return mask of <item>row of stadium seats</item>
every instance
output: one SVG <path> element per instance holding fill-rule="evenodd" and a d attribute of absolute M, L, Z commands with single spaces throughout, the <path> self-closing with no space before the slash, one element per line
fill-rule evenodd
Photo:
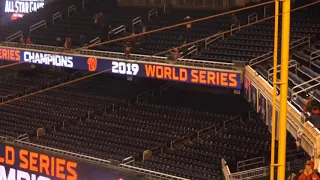
<path fill-rule="evenodd" d="M 18 93 L 22 93 L 26 90 L 33 88 L 35 88 L 41 86 L 47 86 L 47 82 L 48 83 L 52 81 L 67 77 L 67 74 L 63 73 L 56 73 L 52 72 L 50 73 L 38 71 L 22 71 L 17 74 L 16 74 L 14 78 L 10 77 L 2 76 L 0 78 L 0 97 L 11 95 Z"/>
<path fill-rule="evenodd" d="M 165 51 L 174 47 L 181 46 L 184 40 L 191 42 L 214 34 L 220 31 L 228 29 L 232 25 L 231 18 L 228 16 L 225 17 L 217 18 L 204 22 L 192 24 L 192 28 L 188 34 L 186 32 L 186 26 L 182 26 L 168 30 L 166 30 L 150 34 L 146 37 L 138 38 L 138 41 L 144 41 L 143 48 L 139 49 L 134 49 L 133 53 L 140 54 L 146 54 L 150 55 Z M 183 22 L 188 15 L 191 19 L 195 19 L 207 16 L 212 14 L 212 12 L 204 12 L 182 11 L 180 10 L 162 14 L 156 18 L 146 23 L 146 27 L 148 31 L 150 31 Z M 123 52 L 123 42 L 117 42 L 119 43 L 114 43 L 100 47 L 97 49 L 110 51 Z"/>
<path fill-rule="evenodd" d="M 143 151 L 161 146 L 167 147 L 170 142 L 185 136 L 193 136 L 200 130 L 212 126 L 217 128 L 218 132 L 211 132 L 194 141 L 182 147 L 178 146 L 167 153 L 161 154 L 155 154 L 148 160 L 143 163 L 138 163 L 138 166 L 153 170 L 193 179 L 220 179 L 220 161 L 222 157 L 230 163 L 230 167 L 234 170 L 238 161 L 260 156 L 265 153 L 269 153 L 270 143 L 270 135 L 261 119 L 257 115 L 249 120 L 232 122 L 223 129 L 223 122 L 248 110 L 248 105 L 243 98 L 226 95 L 213 95 L 209 93 L 200 93 L 184 91 L 180 89 L 169 89 L 161 96 L 148 99 L 128 106 L 128 99 L 146 88 L 110 75 L 99 77 L 63 87 L 1 106 L 0 117 L 1 128 L 0 135 L 16 136 L 27 132 L 30 136 L 31 142 L 51 147 L 65 150 L 85 155 L 106 159 L 122 160 L 129 156 L 139 156 Z M 64 120 L 73 120 L 82 116 L 81 121 L 77 120 L 70 124 L 65 124 L 63 129 L 47 130 L 44 137 L 35 137 L 34 131 L 38 128 L 60 123 Z M 98 114 L 93 113 L 87 116 L 88 110 L 95 110 L 103 107 L 111 107 Z M 111 104 L 116 104 L 112 108 Z"/>
<path fill-rule="evenodd" d="M 71 151 L 79 152 L 79 153 L 106 159 L 122 160 L 127 157 L 139 155 L 145 150 L 163 146 L 172 141 L 190 134 L 194 134 L 207 127 L 214 125 L 218 127 L 226 120 L 233 116 L 216 113 L 209 113 L 209 112 L 174 106 L 143 102 L 139 102 L 130 106 L 124 105 L 115 106 L 115 110 L 98 115 L 91 115 L 89 119 L 85 120 L 79 124 L 72 125 L 60 132 L 54 133 L 35 140 L 35 142 L 44 145 L 51 146 L 59 139 L 65 139 L 65 141 L 54 146 Z M 91 147 L 95 147 L 92 152 L 82 151 L 77 146 L 81 143 L 91 143 Z M 95 137 L 96 141 L 91 138 L 85 138 L 84 136 Z M 69 137 L 73 137 L 72 141 Z"/>
<path fill-rule="evenodd" d="M 1 106 L 0 119 L 8 125 L 12 123 L 12 126 L 6 126 L 7 129 L 3 130 L 0 135 L 9 135 L 15 137 L 26 132 L 24 125 L 30 126 L 27 133 L 33 134 L 37 128 L 49 126 L 55 124 L 61 124 L 62 121 L 69 120 L 84 116 L 90 111 L 100 108 L 105 108 L 114 103 L 128 103 L 128 96 L 132 96 L 132 94 L 138 94 L 139 90 L 143 89 L 143 86 L 135 89 L 131 87 L 130 82 L 126 83 L 122 81 L 121 86 L 116 79 L 111 78 L 99 77 L 94 79 L 71 85 L 51 91 L 49 91 L 26 98 L 20 101 L 15 101 Z M 131 89 L 130 93 L 126 92 L 126 88 Z M 29 121 L 24 121 L 25 117 Z M 26 107 L 25 104 L 31 105 Z M 78 107 L 80 103 L 82 107 Z"/>
<path fill-rule="evenodd" d="M 199 59 L 210 60 L 226 62 L 238 61 L 242 61 L 247 62 L 252 59 L 256 57 L 264 54 L 268 52 L 273 51 L 274 31 L 274 20 L 267 20 L 244 28 L 235 33 L 231 36 L 217 43 L 210 46 L 205 50 L 196 55 L 192 58 Z M 315 38 L 320 28 L 318 20 L 313 19 L 309 19 L 303 18 L 318 10 L 314 7 L 310 7 L 309 11 L 295 12 L 292 13 L 291 24 L 291 30 L 290 34 L 291 42 L 294 42 L 302 38 L 306 37 Z M 279 28 L 279 33 L 281 38 L 281 28 Z M 263 17 L 259 17 L 259 19 L 263 19 Z M 278 23 L 281 24 L 281 21 Z"/>
<path fill-rule="evenodd" d="M 248 119 L 244 121 L 236 121 L 228 125 L 227 128 L 217 132 L 211 132 L 205 135 L 201 138 L 187 144 L 185 144 L 162 154 L 152 156 L 150 160 L 138 163 L 139 167 L 150 169 L 183 177 L 191 179 L 222 179 L 221 172 L 221 159 L 223 158 L 228 162 L 228 166 L 231 168 L 231 172 L 236 172 L 237 162 L 239 161 L 257 157 L 264 155 L 269 156 L 270 150 L 270 133 L 260 118 L 257 115 L 250 120 Z M 288 145 L 288 149 L 291 149 L 293 142 L 289 140 Z"/>
<path fill-rule="evenodd" d="M 107 6 L 108 2 L 101 1 L 99 2 L 92 2 L 83 11 L 79 11 L 69 17 L 63 16 L 63 20 L 59 20 L 52 24 L 52 22 L 48 21 L 46 28 L 40 28 L 32 33 L 32 42 L 36 44 L 49 45 L 57 45 L 56 39 L 60 36 L 63 40 L 66 37 L 71 37 L 73 46 L 80 46 L 80 36 L 84 35 L 88 41 L 89 41 L 97 37 L 103 38 L 105 41 L 110 34 L 111 38 L 130 35 L 132 31 L 141 32 L 141 23 L 145 24 L 148 30 L 152 30 L 184 21 L 185 17 L 189 16 L 191 20 L 211 15 L 218 12 L 207 11 L 209 12 L 189 11 L 173 10 L 169 12 L 161 14 L 159 9 L 158 17 L 149 21 L 147 16 L 150 9 L 139 9 L 119 8 L 115 11 L 108 8 L 103 10 L 104 16 L 104 24 L 107 26 L 111 26 L 111 28 L 102 28 L 98 25 L 94 24 L 93 18 L 95 14 L 101 12 L 95 7 L 100 7 Z M 147 37 L 137 39 L 144 42 L 143 48 L 132 49 L 134 53 L 143 54 L 154 54 L 183 44 L 183 40 L 189 42 L 210 36 L 220 31 L 224 31 L 230 29 L 231 25 L 239 21 L 234 19 L 231 15 L 212 19 L 197 23 L 192 24 L 192 28 L 188 34 L 186 32 L 186 26 L 184 26 L 151 34 Z M 118 42 L 103 46 L 97 47 L 97 49 L 110 51 L 123 52 L 124 42 Z M 118 34 L 117 36 L 113 36 L 112 33 L 108 34 L 108 31 L 119 26 L 120 25 L 125 25 L 127 32 Z M 249 12 L 239 12 L 235 18 L 240 20 L 246 18 Z M 136 27 L 132 27 L 132 20 L 137 17 L 141 17 L 142 22 L 137 24 Z M 15 27 L 17 29 L 22 29 L 14 26 L 16 23 L 12 23 L 7 27 Z M 49 10 L 46 16 L 52 16 L 52 12 Z M 24 26 L 29 26 L 33 24 L 29 24 Z"/>
<path fill-rule="evenodd" d="M 77 13 L 73 15 L 66 19 L 61 20 L 52 25 L 50 25 L 46 28 L 38 30 L 32 37 L 34 43 L 39 44 L 51 45 L 55 46 L 57 37 L 65 38 L 66 37 L 71 37 L 73 46 L 78 47 L 80 46 L 80 36 L 82 35 L 86 37 L 87 41 L 89 41 L 97 37 L 105 36 L 106 41 L 108 38 L 108 31 L 116 28 L 121 25 L 125 25 L 126 27 L 130 27 L 133 19 L 141 16 L 143 17 L 148 15 L 148 9 L 138 9 L 124 8 L 120 8 L 114 11 L 108 8 L 101 11 L 103 14 L 103 25 L 108 26 L 104 28 L 100 26 L 100 23 L 94 24 L 94 18 L 95 14 L 100 12 L 95 7 L 107 7 L 108 2 L 104 1 L 101 1 L 96 4 L 91 4 L 85 11 Z M 109 37 L 113 37 L 112 33 Z M 123 52 L 123 46 L 122 49 Z"/>

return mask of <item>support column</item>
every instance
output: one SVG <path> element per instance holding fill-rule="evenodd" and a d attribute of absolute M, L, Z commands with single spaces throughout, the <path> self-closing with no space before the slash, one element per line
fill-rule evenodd
<path fill-rule="evenodd" d="M 279 1 L 277 0 L 275 0 L 275 15 L 274 34 L 274 44 L 273 63 L 274 68 L 273 71 L 273 90 L 272 109 L 272 120 L 271 124 L 272 128 L 271 145 L 271 153 L 270 172 L 270 180 L 274 180 L 274 176 L 275 176 L 274 172 L 275 166 L 275 150 L 276 152 L 275 145 L 276 125 L 276 108 L 277 88 L 277 71 L 278 61 L 278 40 L 279 20 Z"/>
<path fill-rule="evenodd" d="M 290 12 L 291 0 L 284 0 L 283 2 L 282 15 L 282 31 L 281 58 L 281 73 L 280 96 L 280 105 L 279 128 L 279 136 L 278 159 L 278 165 L 279 163 L 278 172 L 278 178 L 279 180 L 286 179 L 285 177 L 286 150 L 286 141 L 287 135 L 286 137 L 287 129 L 287 106 L 288 84 L 288 74 L 289 54 L 290 32 Z"/>

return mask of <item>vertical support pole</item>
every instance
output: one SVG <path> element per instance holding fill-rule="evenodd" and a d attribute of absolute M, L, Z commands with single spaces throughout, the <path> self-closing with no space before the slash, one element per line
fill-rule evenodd
<path fill-rule="evenodd" d="M 270 180 L 274 180 L 275 157 L 275 144 L 276 124 L 276 106 L 277 86 L 277 79 L 278 53 L 278 38 L 279 18 L 279 1 L 277 0 L 275 0 L 275 15 L 274 34 L 274 44 L 273 63 L 274 68 L 273 73 L 273 85 L 272 112 L 272 120 L 271 125 L 272 129 L 271 146 L 271 162 L 270 169 Z"/>
<path fill-rule="evenodd" d="M 286 148 L 287 118 L 287 106 L 288 84 L 288 70 L 289 58 L 290 24 L 290 13 L 291 0 L 284 0 L 282 6 L 283 4 L 282 11 L 282 31 L 281 58 L 281 73 L 280 96 L 280 104 L 279 127 L 279 136 L 278 159 L 278 165 L 279 163 L 278 172 L 278 178 L 279 180 L 286 179 L 285 177 Z"/>

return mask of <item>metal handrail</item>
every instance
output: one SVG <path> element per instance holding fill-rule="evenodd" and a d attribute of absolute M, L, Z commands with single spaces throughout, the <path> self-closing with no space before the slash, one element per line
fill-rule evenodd
<path fill-rule="evenodd" d="M 142 20 L 141 17 L 137 17 L 133 19 L 132 22 L 132 31 L 134 31 L 134 28 L 136 24 L 140 24 L 141 25 L 142 24 Z"/>
<path fill-rule="evenodd" d="M 292 93 L 291 98 L 292 98 L 297 95 L 301 93 L 302 92 L 304 92 L 315 87 L 320 86 L 320 82 L 318 81 L 316 82 L 319 82 L 315 84 L 308 87 L 297 92 L 295 92 L 293 90 L 297 88 L 298 88 L 302 89 L 300 87 L 304 85 L 310 84 L 309 83 L 317 80 L 320 79 L 320 75 L 319 77 L 316 77 L 312 79 L 302 83 L 293 87 L 292 90 L 293 92 L 295 93 Z"/>
<path fill-rule="evenodd" d="M 153 97 L 154 93 L 153 90 L 152 90 L 138 94 L 136 98 L 136 102 L 139 102 L 140 97 L 147 95 L 152 95 Z"/>
<path fill-rule="evenodd" d="M 195 45 L 194 45 L 189 48 L 188 49 L 189 52 L 186 54 L 189 55 L 193 53 L 193 52 L 197 52 L 198 50 L 197 46 Z"/>
<path fill-rule="evenodd" d="M 185 58 L 184 57 L 198 51 L 198 49 L 196 45 L 194 45 L 190 47 L 184 52 L 181 52 L 180 54 L 181 58 Z"/>
<path fill-rule="evenodd" d="M 101 41 L 100 37 L 97 37 L 95 38 L 88 42 L 90 43 L 86 44 L 87 45 L 91 45 L 96 44 L 101 42 Z"/>
<path fill-rule="evenodd" d="M 17 135 L 17 140 L 24 141 L 29 141 L 29 135 L 27 134 L 22 134 L 18 136 Z"/>
<path fill-rule="evenodd" d="M 313 62 L 311 62 L 309 68 L 310 68 L 313 66 L 319 68 L 320 69 L 320 66 L 317 64 Z M 311 66 L 311 65 L 313 65 Z M 311 67 L 310 67 L 311 66 Z"/>
<path fill-rule="evenodd" d="M 62 17 L 62 14 L 59 12 L 55 13 L 52 17 L 52 24 L 54 24 L 55 20 L 59 18 L 61 21 Z"/>
<path fill-rule="evenodd" d="M 148 20 L 152 19 L 151 18 L 151 16 L 156 15 L 154 16 L 158 16 L 158 10 L 154 8 L 155 9 L 151 9 L 148 13 Z"/>
<path fill-rule="evenodd" d="M 173 81 L 168 81 L 168 82 L 162 85 L 162 87 L 161 85 L 159 89 L 161 90 L 165 89 L 173 83 Z"/>
<path fill-rule="evenodd" d="M 72 12 L 76 12 L 76 6 L 74 5 L 70 5 L 72 6 L 68 7 L 68 17 L 70 17 L 70 13 Z"/>
<path fill-rule="evenodd" d="M 267 53 L 250 60 L 249 63 L 250 66 L 253 66 L 270 59 L 271 58 L 273 58 L 273 52 L 271 51 Z M 295 48 L 296 47 L 297 47 L 306 43 L 308 43 L 310 46 L 310 38 L 308 37 L 305 37 L 301 38 L 290 43 L 290 50 Z M 252 62 L 258 60 L 260 58 L 265 56 L 270 56 L 268 57 L 267 57 L 254 63 Z M 299 43 L 297 44 L 295 46 L 295 43 Z"/>
<path fill-rule="evenodd" d="M 301 38 L 297 40 L 290 42 L 290 49 L 292 49 L 296 47 L 298 47 L 302 45 L 307 43 L 310 47 L 311 42 L 311 38 L 309 37 L 304 37 L 302 38 Z M 297 44 L 295 46 L 295 43 L 299 43 Z"/>
<path fill-rule="evenodd" d="M 254 22 L 258 21 L 258 15 L 255 11 L 255 13 L 253 13 L 249 15 L 248 16 L 247 21 L 248 19 L 248 24 L 250 24 L 252 20 L 256 20 Z"/>
<path fill-rule="evenodd" d="M 190 136 L 184 136 L 182 137 L 181 137 L 177 139 L 171 141 L 170 144 L 170 149 L 173 150 L 174 149 L 174 145 L 175 145 L 179 143 L 187 141 L 186 140 L 190 141 L 191 137 L 190 139 Z"/>
<path fill-rule="evenodd" d="M 253 66 L 269 59 L 273 57 L 273 52 L 271 51 L 268 52 L 255 58 L 250 60 L 249 63 L 250 66 Z M 258 60 L 260 61 L 258 61 L 254 63 L 252 62 Z M 264 59 L 260 60 L 259 59 L 263 58 Z"/>
<path fill-rule="evenodd" d="M 268 6 L 264 6 L 263 10 L 264 18 L 266 18 L 267 14 L 267 12 Z"/>
<path fill-rule="evenodd" d="M 300 68 L 297 69 L 299 71 L 305 75 L 312 79 L 313 78 L 316 76 L 320 76 L 319 75 L 318 73 L 313 71 L 310 67 L 309 71 L 310 69 L 309 73 L 308 71 L 303 71 L 305 70 L 301 69 L 301 67 L 303 67 L 303 66 L 304 65 L 300 66 Z M 319 80 L 318 82 L 320 82 Z"/>
<path fill-rule="evenodd" d="M 216 125 L 212 125 L 212 126 L 202 129 L 197 132 L 197 138 L 201 138 L 200 137 L 202 134 L 214 131 L 217 132 L 217 126 Z"/>
<path fill-rule="evenodd" d="M 118 27 L 111 30 L 108 34 L 108 39 L 110 39 L 110 34 L 117 34 L 121 32 L 126 32 L 126 27 L 123 25 L 122 25 L 118 26 Z"/>
<path fill-rule="evenodd" d="M 240 171 L 242 171 L 239 169 L 255 164 L 261 164 L 262 162 L 262 166 L 265 162 L 265 158 L 263 157 L 255 157 L 257 158 L 253 158 L 240 161 L 237 162 L 237 170 Z M 247 164 L 248 163 L 250 164 Z"/>
<path fill-rule="evenodd" d="M 316 50 L 318 51 L 315 51 L 310 54 L 309 63 L 309 68 L 311 68 L 311 65 L 312 61 L 320 57 L 320 50 Z M 315 55 L 317 56 L 314 56 Z"/>
<path fill-rule="evenodd" d="M 231 173 L 229 178 L 232 180 L 233 180 L 252 179 L 261 177 L 268 176 L 269 173 L 270 175 L 270 167 L 268 166 L 263 166 L 265 167 L 261 167 L 253 169 L 243 171 L 232 173 Z M 301 159 L 296 159 L 292 161 L 286 162 L 286 164 L 290 171 L 291 170 L 295 170 L 303 167 L 304 165 L 304 163 L 303 162 L 307 159 L 303 158 Z"/>
<path fill-rule="evenodd" d="M 160 95 L 164 92 L 175 83 L 173 81 L 169 81 L 163 85 L 159 88 L 159 91 Z"/>
<path fill-rule="evenodd" d="M 45 20 L 43 20 L 39 22 L 35 24 L 34 23 L 31 27 L 30 25 L 29 31 L 29 35 L 31 35 L 32 31 L 33 31 L 39 28 L 44 26 L 45 28 L 46 26 L 47 25 Z"/>
<path fill-rule="evenodd" d="M 230 33 L 232 35 L 234 31 L 234 28 L 236 30 L 240 30 L 241 28 L 240 23 L 236 23 L 238 24 L 232 24 L 230 30 L 231 30 Z"/>
<path fill-rule="evenodd" d="M 73 80 L 73 78 L 77 73 L 81 72 L 81 70 L 77 70 L 77 71 L 69 75 L 69 79 L 72 80 Z"/>
<path fill-rule="evenodd" d="M 207 49 L 207 46 L 211 43 L 221 38 L 223 41 L 224 39 L 224 33 L 223 35 L 222 31 L 219 32 L 212 36 L 205 39 L 205 49 Z"/>
<path fill-rule="evenodd" d="M 297 61 L 293 60 L 290 60 L 289 63 L 289 68 L 288 66 L 289 69 L 293 67 L 295 67 L 295 71 L 296 70 L 298 65 Z M 268 80 L 270 80 L 270 78 L 273 74 L 273 72 L 271 74 L 271 70 L 272 72 L 274 68 L 275 67 L 273 67 L 269 69 L 268 72 Z M 279 72 L 278 68 L 282 66 L 280 65 L 278 65 L 277 68 L 278 71 L 276 72 Z"/>
<path fill-rule="evenodd" d="M 134 158 L 135 157 L 132 156 L 128 157 L 122 160 L 122 164 L 127 164 L 134 163 Z"/>
<path fill-rule="evenodd" d="M 226 124 L 234 121 L 238 120 L 242 121 L 242 117 L 238 116 L 237 116 L 235 117 L 234 117 L 223 122 L 223 128 L 226 129 Z"/>
<path fill-rule="evenodd" d="M 6 41 L 9 42 L 22 36 L 23 36 L 23 35 L 22 31 L 19 31 L 11 35 L 6 38 Z"/>

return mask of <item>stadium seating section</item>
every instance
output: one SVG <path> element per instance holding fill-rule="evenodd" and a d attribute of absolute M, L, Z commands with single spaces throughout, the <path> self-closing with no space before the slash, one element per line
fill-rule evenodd
<path fill-rule="evenodd" d="M 2 105 L 0 110 L 0 136 L 17 136 L 27 133 L 33 143 L 65 150 L 93 157 L 120 161 L 131 156 L 136 160 L 135 166 L 192 179 L 221 179 L 221 157 L 227 161 L 232 171 L 237 171 L 237 161 L 270 155 L 270 133 L 258 114 L 246 115 L 252 110 L 246 100 L 237 96 L 190 92 L 173 83 L 135 79 L 129 82 L 123 77 L 108 75 L 101 75 L 94 78 L 71 84 Z M 47 27 L 38 29 L 31 36 L 34 44 L 56 46 L 56 37 L 71 37 L 75 47 L 80 46 L 80 36 L 85 35 L 88 41 L 98 37 L 105 39 L 126 36 L 133 31 L 137 33 L 141 32 L 143 23 L 147 26 L 147 30 L 152 30 L 182 22 L 187 15 L 194 19 L 214 14 L 210 12 L 199 12 L 176 10 L 161 14 L 148 20 L 149 9 L 134 9 L 120 8 L 116 11 L 96 7 L 106 7 L 105 1 L 89 3 L 84 11 L 80 10 L 68 17 L 66 8 L 76 2 L 70 1 L 59 1 L 53 5 L 9 24 L 2 29 L 2 37 L 6 37 L 14 33 L 18 29 L 28 33 L 29 26 L 44 19 L 50 21 L 52 15 L 63 8 L 64 18 L 54 23 L 48 23 Z M 199 52 L 188 57 L 193 59 L 228 62 L 239 61 L 249 63 L 250 60 L 273 50 L 273 20 L 268 20 L 242 29 L 232 34 L 228 33 L 225 37 L 206 46 L 202 43 L 197 44 Z M 291 88 L 320 75 L 320 62 L 318 58 L 310 58 L 316 55 L 311 53 L 320 49 L 320 44 L 316 40 L 320 27 L 320 19 L 306 18 L 318 9 L 312 7 L 307 11 L 292 12 L 291 43 L 306 37 L 312 38 L 308 45 L 303 44 L 291 49 L 292 57 L 289 79 Z M 246 24 L 248 15 L 262 10 L 258 8 L 248 12 L 225 16 L 193 24 L 191 31 L 187 34 L 184 26 L 151 34 L 145 37 L 143 47 L 134 49 L 134 53 L 152 55 L 183 44 L 184 40 L 190 42 L 213 35 L 221 31 L 229 30 L 232 25 L 237 23 Z M 9 96 L 27 93 L 29 89 L 46 87 L 51 82 L 62 82 L 66 79 L 72 79 L 72 72 L 33 71 L 22 71 L 10 77 L 0 75 L 0 95 L 5 102 Z M 127 33 L 114 34 L 102 32 L 101 28 L 93 23 L 93 16 L 100 11 L 104 13 L 105 23 L 110 26 L 109 31 L 124 24 Z M 312 87 L 308 92 L 301 93 L 298 97 L 293 99 L 295 104 L 301 108 L 308 93 L 320 100 L 320 91 Z M 259 74 L 270 80 L 268 71 L 272 66 L 272 60 L 253 65 Z M 123 52 L 124 41 L 121 41 L 96 47 L 97 50 Z M 142 153 L 147 150 L 154 150 L 152 156 L 142 161 Z M 42 137 L 36 137 L 37 128 L 45 128 L 46 132 Z M 142 23 L 132 27 L 132 20 L 141 16 Z M 295 144 L 289 138 L 288 149 L 294 148 Z M 305 84 L 304 88 L 320 82 L 319 80 Z M 297 88 L 289 92 L 296 92 L 301 89 Z M 264 16 L 258 12 L 258 17 Z M 199 136 L 198 131 L 204 132 Z"/>
<path fill-rule="evenodd" d="M 270 145 L 270 133 L 257 114 L 250 119 L 246 118 L 241 123 L 239 119 L 233 120 L 231 124 L 227 121 L 251 110 L 248 103 L 242 98 L 225 95 L 214 95 L 206 93 L 196 93 L 174 88 L 168 88 L 166 83 L 167 91 L 160 94 L 156 91 L 164 82 L 135 83 L 116 76 L 104 75 L 92 79 L 69 85 L 6 104 L 1 106 L 0 117 L 1 128 L 0 135 L 7 135 L 16 137 L 24 133 L 28 133 L 32 142 L 81 154 L 105 159 L 109 159 L 121 161 L 126 158 L 132 156 L 137 160 L 137 166 L 188 178 L 195 179 L 220 179 L 220 161 L 222 157 L 230 162 L 230 166 L 235 169 L 237 161 L 260 156 L 265 153 L 269 153 Z M 48 79 L 54 79 L 62 76 L 47 75 L 39 77 L 40 73 L 36 73 L 28 78 L 33 85 L 43 81 L 48 83 Z M 154 153 L 150 160 L 139 162 L 142 152 L 149 149 L 155 150 L 161 148 L 166 149 L 161 153 Z M 135 101 L 137 95 L 150 90 L 154 91 L 153 96 L 142 98 L 140 102 Z M 29 81 L 18 81 L 24 76 L 22 74 L 12 80 L 11 84 L 18 83 L 23 87 L 30 85 Z M 41 127 L 46 128 L 46 135 L 41 137 L 35 137 L 36 129 Z M 198 132 L 211 126 L 211 130 L 200 137 L 196 136 Z M 189 137 L 189 142 L 169 144 L 184 137 Z M 21 87 L 12 86 L 11 92 L 21 91 Z M 7 85 L 7 80 L 2 83 Z M 89 152 L 87 146 L 91 147 Z"/>

